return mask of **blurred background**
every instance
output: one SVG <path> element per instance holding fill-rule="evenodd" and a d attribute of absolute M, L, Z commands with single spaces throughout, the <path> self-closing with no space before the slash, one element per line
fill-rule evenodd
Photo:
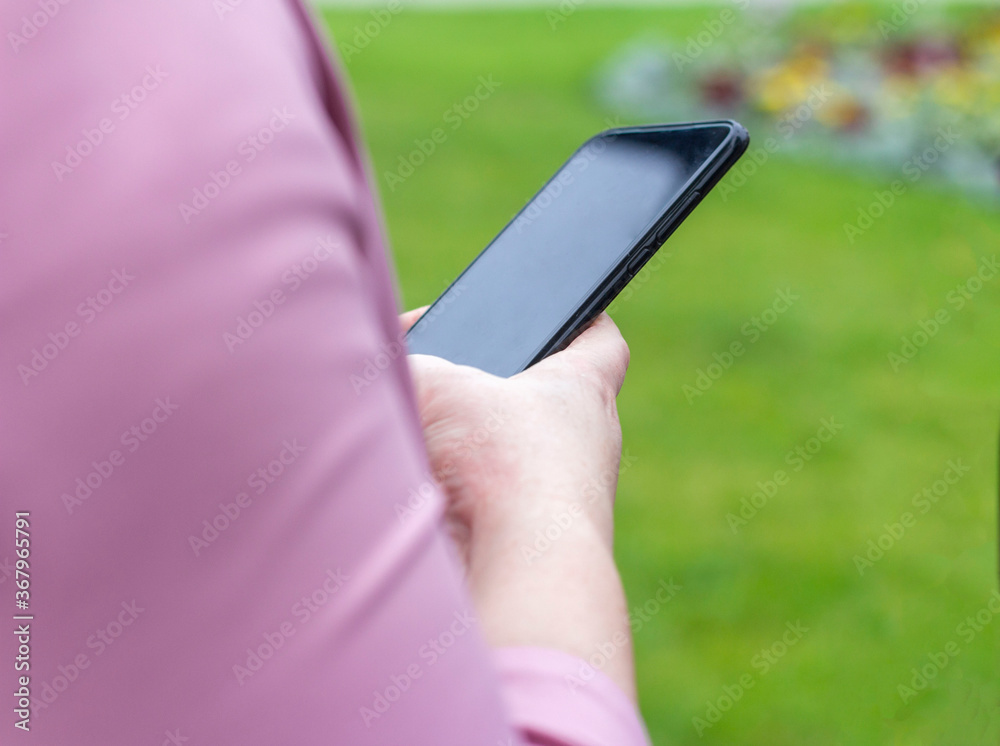
<path fill-rule="evenodd" d="M 612 125 L 725 117 L 740 119 L 751 131 L 751 149 L 610 309 L 631 347 L 632 364 L 619 402 L 626 454 L 620 478 L 616 551 L 632 609 L 641 707 L 656 744 L 827 745 L 872 744 L 965 746 L 1000 743 L 1000 596 L 997 590 L 997 466 L 1000 383 L 1000 10 L 990 5 L 936 5 L 924 1 L 787 5 L 771 0 L 722 0 L 714 4 L 601 4 L 593 0 L 513 5 L 381 2 L 320 7 L 356 93 L 406 308 L 434 299 L 587 137 Z M 743 355 L 728 355 L 732 342 L 742 342 Z"/>

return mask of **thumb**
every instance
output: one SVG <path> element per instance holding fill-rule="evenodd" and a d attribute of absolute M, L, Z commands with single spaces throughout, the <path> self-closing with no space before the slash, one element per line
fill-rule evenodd
<path fill-rule="evenodd" d="M 620 392 L 629 363 L 630 354 L 628 346 L 615 323 L 607 313 L 601 313 L 568 347 L 552 356 L 561 358 L 561 364 L 568 365 L 581 371 L 588 370 L 596 372 L 616 395 Z M 549 358 L 539 362 L 537 366 L 543 366 Z"/>

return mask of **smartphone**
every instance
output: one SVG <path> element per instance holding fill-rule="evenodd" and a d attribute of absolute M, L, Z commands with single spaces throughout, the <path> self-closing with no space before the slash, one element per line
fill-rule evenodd
<path fill-rule="evenodd" d="M 604 131 L 584 143 L 407 332 L 408 353 L 431 354 L 506 378 L 519 372 L 567 345 L 609 304 L 748 147 L 749 133 L 734 120 L 689 123 L 619 128 Z"/>

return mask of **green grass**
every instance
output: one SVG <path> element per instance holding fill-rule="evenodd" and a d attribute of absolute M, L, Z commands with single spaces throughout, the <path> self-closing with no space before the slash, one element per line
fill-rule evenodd
<path fill-rule="evenodd" d="M 638 606 L 654 595 L 659 580 L 672 578 L 684 588 L 635 634 L 641 706 L 655 744 L 784 745 L 878 744 L 966 746 L 1000 740 L 1000 617 L 966 643 L 957 627 L 983 607 L 997 584 L 997 439 L 1000 416 L 1000 277 L 991 281 L 960 311 L 946 301 L 947 293 L 975 272 L 979 258 L 1000 251 L 1000 211 L 921 180 L 852 245 L 842 229 L 891 179 L 784 157 L 779 152 L 732 194 L 711 194 L 663 250 L 672 255 L 615 305 L 613 315 L 630 343 L 633 363 L 619 401 L 626 447 L 636 462 L 620 476 L 617 553 L 631 603 Z M 348 63 L 382 197 L 405 306 L 430 302 L 586 137 L 604 127 L 607 116 L 593 97 L 594 69 L 621 43 L 641 33 L 683 38 L 718 9 L 602 10 L 583 7 L 552 31 L 544 9 L 501 12 L 401 12 Z M 913 507 L 913 495 L 940 478 L 949 459 L 960 459 L 970 470 L 862 577 L 852 558 Z M 779 288 L 788 288 L 800 298 L 702 395 L 689 403 L 682 388 L 735 340 L 750 341 L 740 329 L 771 304 Z M 886 356 L 941 306 L 952 311 L 948 324 L 897 373 Z M 962 651 L 925 689 L 904 705 L 896 688 L 950 640 Z M 390 189 L 385 174 L 438 126 L 448 137 L 404 182 Z M 779 469 L 790 478 L 735 534 L 726 517 Z M 746 673 L 755 680 L 736 705 L 699 738 L 692 722 Z M 832 415 L 844 428 L 796 473 L 785 459 Z M 480 75 L 501 84 L 456 130 L 444 119 L 445 111 L 474 92 Z M 752 660 L 798 620 L 810 631 L 765 673 Z M 339 42 L 350 42 L 368 11 L 327 11 L 326 19 Z"/>

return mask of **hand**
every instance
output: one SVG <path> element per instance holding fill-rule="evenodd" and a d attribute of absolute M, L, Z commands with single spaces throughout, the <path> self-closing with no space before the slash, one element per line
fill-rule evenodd
<path fill-rule="evenodd" d="M 547 358 L 521 374 L 505 379 L 427 355 L 409 356 L 428 453 L 435 476 L 447 496 L 449 527 L 469 571 L 473 528 L 480 540 L 517 536 L 532 538 L 533 530 L 547 526 L 552 513 L 579 504 L 596 532 L 610 550 L 612 539 L 612 508 L 621 452 L 621 432 L 614 401 L 623 383 L 629 355 L 627 346 L 610 317 L 604 313 L 565 350 Z M 426 309 L 417 309 L 400 317 L 406 330 Z M 480 550 L 493 548 L 490 540 Z"/>
<path fill-rule="evenodd" d="M 508 380 L 424 354 L 409 356 L 430 463 L 447 499 L 446 522 L 466 569 L 467 579 L 487 637 L 494 645 L 537 644 L 558 647 L 588 658 L 595 646 L 628 629 L 624 598 L 612 556 L 614 497 L 621 451 L 621 433 L 615 402 L 623 382 L 629 359 L 628 347 L 610 317 L 603 314 L 568 347 Z M 633 691 L 630 641 L 626 650 L 612 660 L 607 670 L 628 693 Z M 413 324 L 425 308 L 400 316 L 404 329 Z"/>

